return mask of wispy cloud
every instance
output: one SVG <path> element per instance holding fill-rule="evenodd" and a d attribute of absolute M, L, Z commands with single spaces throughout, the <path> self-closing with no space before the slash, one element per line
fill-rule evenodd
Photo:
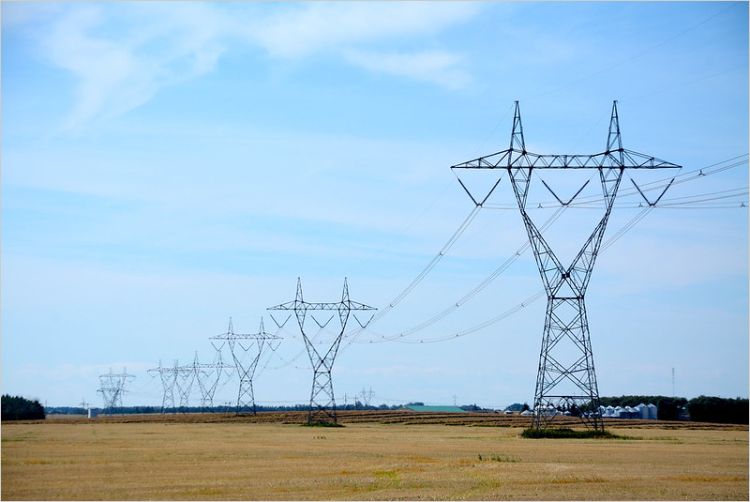
<path fill-rule="evenodd" d="M 67 130 L 101 119 L 121 115 L 148 102 L 164 88 L 211 73 L 228 47 L 239 46 L 260 48 L 274 59 L 295 60 L 320 54 L 327 54 L 345 63 L 388 75 L 410 79 L 454 89 L 465 86 L 471 79 L 462 67 L 464 58 L 448 50 L 439 50 L 383 51 L 383 46 L 434 34 L 474 16 L 479 8 L 475 4 L 428 3 L 317 3 L 267 8 L 246 7 L 238 8 L 197 3 L 184 4 L 88 5 L 66 8 L 53 17 L 46 15 L 41 17 L 14 15 L 14 24 L 26 23 L 34 29 L 43 57 L 53 65 L 71 73 L 75 80 L 74 101 L 65 124 Z"/>
<path fill-rule="evenodd" d="M 250 35 L 262 45 L 271 55 L 279 57 L 299 57 L 313 54 L 320 51 L 346 49 L 356 45 L 395 39 L 411 38 L 436 33 L 448 27 L 473 17 L 478 10 L 477 4 L 441 3 L 422 3 L 418 2 L 404 3 L 391 2 L 385 3 L 313 3 L 279 12 L 259 22 Z"/>
<path fill-rule="evenodd" d="M 434 83 L 449 89 L 461 89 L 470 83 L 471 79 L 468 73 L 461 67 L 462 59 L 458 54 L 442 51 L 427 51 L 412 53 L 389 53 L 353 50 L 345 53 L 347 60 L 370 71 L 405 77 L 420 81 Z"/>
<path fill-rule="evenodd" d="M 71 72 L 76 79 L 75 101 L 65 124 L 66 128 L 72 128 L 97 118 L 116 116 L 142 105 L 154 97 L 162 87 L 205 74 L 213 69 L 223 49 L 217 35 L 220 23 L 211 24 L 210 12 L 197 5 L 190 5 L 187 10 L 179 10 L 180 15 L 159 16 L 160 21 L 144 22 L 140 15 L 129 19 L 132 23 L 125 26 L 123 31 L 106 34 L 112 11 L 90 6 L 69 10 L 52 24 L 51 29 L 41 37 L 41 45 L 44 55 L 56 66 Z M 198 17 L 204 20 L 196 23 Z"/>

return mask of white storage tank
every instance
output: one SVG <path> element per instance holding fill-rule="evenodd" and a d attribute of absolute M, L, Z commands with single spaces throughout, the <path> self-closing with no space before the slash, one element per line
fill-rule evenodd
<path fill-rule="evenodd" d="M 647 404 L 648 410 L 648 418 L 651 419 L 658 419 L 657 406 L 652 403 Z"/>
<path fill-rule="evenodd" d="M 619 406 L 618 406 L 614 408 L 613 416 L 617 418 L 625 418 L 624 415 L 625 410 L 623 407 Z"/>
<path fill-rule="evenodd" d="M 638 418 L 644 419 L 648 419 L 649 418 L 648 413 L 648 408 L 646 404 L 642 403 L 641 403 L 635 407 L 638 410 L 639 416 Z"/>
<path fill-rule="evenodd" d="M 607 417 L 611 417 L 615 416 L 615 408 L 610 405 L 605 408 Z"/>

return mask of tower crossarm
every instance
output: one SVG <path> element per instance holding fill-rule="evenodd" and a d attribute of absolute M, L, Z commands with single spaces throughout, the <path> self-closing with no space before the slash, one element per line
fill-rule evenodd
<path fill-rule="evenodd" d="M 366 311 L 371 310 L 377 310 L 376 308 L 357 302 L 349 300 L 350 301 L 334 302 L 325 302 L 317 303 L 293 301 L 284 303 L 268 308 L 267 310 L 291 311 L 300 310 L 308 310 L 317 311 L 332 310 L 336 311 L 341 310 Z"/>
<path fill-rule="evenodd" d="M 474 159 L 451 166 L 451 169 L 506 169 L 518 167 L 537 169 L 594 169 L 618 167 L 625 169 L 666 169 L 681 168 L 682 166 L 651 156 L 631 150 L 621 148 L 589 155 L 583 154 L 568 155 L 564 154 L 556 154 L 542 155 L 514 148 L 510 148 L 496 153 Z M 619 157 L 622 153 L 622 162 Z"/>

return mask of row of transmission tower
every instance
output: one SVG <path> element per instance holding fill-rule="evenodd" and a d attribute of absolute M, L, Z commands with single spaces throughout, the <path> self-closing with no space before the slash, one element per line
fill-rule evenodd
<path fill-rule="evenodd" d="M 451 166 L 454 173 L 479 170 L 497 173 L 497 179 L 487 193 L 472 193 L 457 174 L 458 180 L 477 208 L 482 207 L 498 186 L 502 175 L 507 175 L 547 295 L 547 303 L 535 390 L 532 428 L 550 427 L 558 415 L 574 415 L 595 430 L 603 430 L 603 421 L 599 411 L 599 395 L 585 301 L 585 296 L 625 170 L 677 169 L 682 166 L 623 148 L 616 100 L 613 104 L 605 150 L 592 154 L 536 154 L 526 149 L 519 104 L 516 100 L 509 149 Z M 294 316 L 302 336 L 313 372 L 308 419 L 309 424 L 337 422 L 332 370 L 348 323 L 353 318 L 364 330 L 372 320 L 373 316 L 363 322 L 357 315 L 377 309 L 350 299 L 348 284 L 345 278 L 340 302 L 308 302 L 303 297 L 301 281 L 298 277 L 295 299 L 266 309 L 273 312 L 289 312 L 282 323 L 270 315 L 280 329 Z M 197 357 L 188 365 L 159 366 L 148 371 L 160 377 L 163 388 L 162 412 L 175 408 L 175 388 L 178 394 L 180 407 L 187 407 L 191 390 L 196 381 L 200 390 L 202 407 L 212 407 L 215 392 L 224 376 L 236 371 L 239 382 L 236 412 L 256 412 L 252 379 L 266 347 L 276 351 L 281 337 L 266 332 L 262 319 L 257 333 L 235 333 L 230 319 L 228 331 L 209 338 L 218 354 L 212 363 L 199 363 Z M 590 171 L 598 175 L 604 202 L 603 212 L 571 262 L 563 263 L 527 211 L 527 198 L 535 173 L 565 170 Z M 119 406 L 128 374 L 114 374 L 100 376 L 101 392 L 109 409 Z M 563 206 L 568 206 L 585 188 L 588 181 L 568 200 L 564 202 L 547 182 L 539 180 Z M 316 335 L 335 319 L 333 339 L 322 343 Z M 226 345 L 232 357 L 232 364 L 223 362 L 221 354 Z M 656 205 L 666 190 L 654 201 L 649 201 L 633 180 L 634 185 L 650 206 Z"/>
<path fill-rule="evenodd" d="M 263 319 L 261 319 L 259 331 L 255 333 L 239 333 L 235 331 L 230 317 L 227 331 L 209 338 L 214 350 L 215 355 L 211 363 L 200 363 L 197 352 L 191 363 L 180 365 L 176 359 L 171 366 L 164 366 L 160 360 L 157 367 L 149 369 L 148 373 L 154 377 L 158 376 L 162 386 L 162 413 L 188 408 L 190 404 L 190 397 L 197 386 L 200 396 L 200 406 L 203 410 L 213 408 L 215 395 L 219 387 L 226 383 L 234 373 L 238 377 L 238 392 L 235 409 L 237 413 L 256 413 L 253 385 L 253 380 L 257 366 L 264 352 L 269 347 L 273 352 L 278 348 L 281 338 L 265 331 Z M 224 361 L 223 351 L 226 347 L 229 351 L 231 362 Z"/>

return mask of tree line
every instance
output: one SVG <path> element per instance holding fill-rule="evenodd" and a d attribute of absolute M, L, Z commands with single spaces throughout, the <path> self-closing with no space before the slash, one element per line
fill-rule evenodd
<path fill-rule="evenodd" d="M 30 400 L 19 396 L 1 395 L 1 411 L 2 421 L 15 420 L 22 420 L 45 419 L 45 408 L 40 404 L 38 400 Z"/>
<path fill-rule="evenodd" d="M 647 404 L 651 403 L 657 406 L 658 419 L 663 420 L 675 420 L 688 419 L 696 421 L 719 423 L 748 423 L 749 417 L 749 401 L 745 398 L 724 398 L 712 396 L 701 396 L 689 400 L 683 397 L 670 397 L 658 395 L 654 396 L 636 395 L 628 395 L 616 397 L 600 397 L 601 406 L 628 406 L 633 407 L 642 403 Z"/>

